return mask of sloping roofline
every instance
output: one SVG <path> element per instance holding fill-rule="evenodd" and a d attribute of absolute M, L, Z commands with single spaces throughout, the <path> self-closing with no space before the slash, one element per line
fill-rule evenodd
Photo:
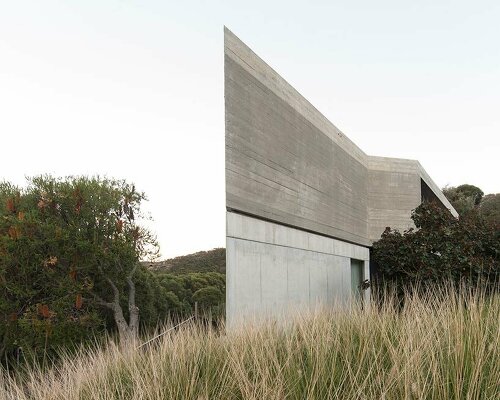
<path fill-rule="evenodd" d="M 411 226 L 410 211 L 420 204 L 420 179 L 425 182 L 442 204 L 457 218 L 458 214 L 429 175 L 418 161 L 404 159 L 372 156 L 368 155 L 331 122 L 281 76 L 258 56 L 226 27 L 224 28 L 226 121 L 226 205 L 228 209 L 250 214 L 334 237 L 368 246 L 379 237 L 386 225 L 402 230 Z M 267 167 L 255 163 L 239 165 L 239 154 L 248 150 L 238 146 L 247 146 L 242 141 L 247 140 L 250 132 L 263 136 L 252 127 L 247 127 L 242 131 L 242 124 L 249 124 L 236 112 L 253 113 L 272 109 L 272 102 L 267 105 L 262 101 L 258 104 L 260 111 L 248 108 L 251 104 L 238 104 L 239 110 L 234 112 L 235 102 L 245 101 L 253 84 L 269 93 L 265 99 L 275 96 L 292 109 L 294 114 L 307 121 L 356 162 L 362 165 L 366 170 L 366 181 L 363 188 L 357 188 L 366 199 L 362 202 L 366 207 L 366 228 L 358 227 L 357 232 L 350 233 L 337 227 L 318 217 L 312 216 L 311 221 L 291 209 L 281 210 L 277 204 L 271 210 L 268 199 L 262 199 L 262 188 L 250 175 L 255 176 L 260 173 L 258 169 Z M 245 83 L 246 86 L 238 85 L 230 75 L 236 67 L 255 84 Z M 267 149 L 262 149 L 267 153 L 260 158 L 269 158 L 273 156 Z M 279 175 L 275 184 L 281 184 Z M 241 140 L 234 143 L 235 138 Z M 250 151 L 260 151 L 254 148 Z"/>

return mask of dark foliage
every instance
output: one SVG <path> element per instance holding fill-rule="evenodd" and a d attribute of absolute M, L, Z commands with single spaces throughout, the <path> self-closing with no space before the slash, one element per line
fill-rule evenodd
<path fill-rule="evenodd" d="M 165 308 L 160 299 L 162 289 L 150 272 L 143 268 L 137 268 L 139 258 L 150 253 L 148 246 L 155 252 L 155 241 L 150 233 L 135 223 L 135 219 L 140 213 L 140 203 L 146 198 L 127 182 L 96 178 L 74 177 L 59 179 L 48 176 L 41 176 L 29 180 L 27 188 L 18 188 L 8 183 L 0 183 L 0 358 L 4 360 L 30 354 L 38 358 L 51 356 L 59 346 L 69 349 L 115 328 L 115 319 L 106 307 L 101 306 L 104 301 L 112 301 L 110 281 L 119 289 L 121 306 L 128 312 L 127 275 L 135 271 L 134 281 L 138 281 L 138 307 L 143 310 L 144 322 L 155 320 L 165 313 Z"/>
<path fill-rule="evenodd" d="M 117 328 L 122 338 L 116 312 L 117 306 L 124 322 L 130 324 L 133 314 L 137 316 L 134 330 L 151 331 L 168 318 L 180 319 L 192 315 L 196 302 L 201 313 L 208 311 L 217 316 L 223 314 L 225 297 L 225 275 L 217 271 L 225 271 L 225 249 L 216 249 L 170 260 L 172 273 L 156 273 L 138 260 L 158 253 L 154 235 L 138 224 L 142 215 L 140 207 L 145 196 L 126 182 L 99 178 L 71 177 L 60 179 L 43 175 L 29 180 L 26 188 L 18 188 L 8 183 L 0 183 L 0 359 L 2 363 L 16 364 L 18 360 L 47 360 L 56 356 L 60 347 L 67 351 L 115 332 Z"/>
<path fill-rule="evenodd" d="M 486 221 L 479 213 L 470 211 L 460 219 L 453 218 L 449 212 L 432 203 L 422 203 L 411 215 L 417 229 L 410 229 L 402 233 L 387 227 L 379 241 L 373 244 L 373 260 L 377 265 L 377 274 L 374 278 L 380 284 L 396 285 L 399 289 L 416 285 L 424 285 L 450 281 L 457 283 L 467 282 L 474 285 L 481 282 L 492 287 L 499 280 L 500 232 L 494 226 Z"/>
<path fill-rule="evenodd" d="M 496 194 L 489 194 L 485 196 L 480 203 L 479 210 L 482 216 L 493 225 L 497 226 L 497 230 L 500 226 L 500 193 Z"/>
<path fill-rule="evenodd" d="M 225 300 L 225 275 L 218 272 L 206 272 L 204 273 L 188 273 L 184 274 L 158 273 L 158 279 L 166 294 L 170 316 L 176 318 L 190 316 L 194 311 L 196 301 L 201 312 L 209 312 L 216 316 L 223 316 Z"/>
<path fill-rule="evenodd" d="M 482 190 L 474 185 L 464 184 L 456 187 L 447 187 L 443 188 L 443 193 L 447 198 L 461 217 L 465 217 L 469 212 L 478 213 L 490 224 L 498 228 L 500 225 L 500 194 L 487 194 L 485 197 Z"/>
<path fill-rule="evenodd" d="M 222 248 L 216 248 L 209 251 L 202 251 L 187 255 L 152 263 L 142 263 L 145 267 L 154 272 L 164 292 L 169 316 L 176 319 L 187 317 L 193 314 L 196 302 L 201 313 L 209 313 L 216 317 L 224 315 L 225 308 L 225 280 L 226 250 Z"/>

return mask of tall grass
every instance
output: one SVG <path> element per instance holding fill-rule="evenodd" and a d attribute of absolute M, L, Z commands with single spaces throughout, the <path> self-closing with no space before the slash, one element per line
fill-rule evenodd
<path fill-rule="evenodd" d="M 65 399 L 366 399 L 500 399 L 500 295 L 458 294 L 450 290 L 438 295 L 414 295 L 407 299 L 402 309 L 396 309 L 389 300 L 380 308 L 322 311 L 301 317 L 284 328 L 271 323 L 242 329 L 227 335 L 191 325 L 165 336 L 155 345 L 137 351 L 131 348 L 125 352 L 112 343 L 103 348 L 83 351 L 77 356 L 67 356 L 55 367 L 45 372 L 35 367 L 10 377 L 5 374 L 0 378 L 0 399 Z"/>

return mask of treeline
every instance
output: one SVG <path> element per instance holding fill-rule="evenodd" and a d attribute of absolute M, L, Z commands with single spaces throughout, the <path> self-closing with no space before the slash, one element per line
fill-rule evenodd
<path fill-rule="evenodd" d="M 194 314 L 196 305 L 200 315 L 210 315 L 215 319 L 224 316 L 225 308 L 225 275 L 217 272 L 193 273 L 189 272 L 178 274 L 174 274 L 167 272 L 153 272 L 142 266 L 138 272 L 136 285 L 137 289 L 137 305 L 140 311 L 140 322 L 142 331 L 149 331 L 164 323 L 167 319 L 180 320 L 188 317 Z M 112 329 L 114 325 L 112 315 L 106 315 L 107 327 Z M 125 296 L 121 301 L 126 302 Z"/>
<path fill-rule="evenodd" d="M 226 252 L 224 248 L 216 248 L 208 251 L 202 251 L 157 262 L 143 262 L 142 265 L 147 271 L 152 273 L 152 278 L 155 285 L 161 288 L 164 304 L 167 308 L 166 315 L 171 318 L 184 318 L 193 314 L 196 305 L 201 313 L 210 314 L 216 318 L 224 316 L 225 294 L 225 281 Z M 155 319 L 162 318 L 158 315 L 154 315 Z"/>

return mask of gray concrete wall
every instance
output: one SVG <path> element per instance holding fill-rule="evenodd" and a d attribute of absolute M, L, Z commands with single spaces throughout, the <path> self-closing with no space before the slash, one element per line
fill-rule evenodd
<path fill-rule="evenodd" d="M 367 230 L 367 206 L 366 187 L 367 169 L 359 160 L 332 140 L 306 118 L 301 111 L 293 107 L 260 81 L 240 64 L 244 62 L 226 54 L 225 66 L 227 72 L 225 81 L 226 121 L 226 163 L 227 207 L 354 242 L 368 245 Z"/>
<path fill-rule="evenodd" d="M 412 160 L 396 159 L 377 157 L 369 157 L 368 204 L 368 216 L 369 236 L 372 241 L 379 239 L 381 234 L 385 228 L 389 226 L 394 229 L 398 229 L 402 231 L 413 226 L 411 218 L 411 211 L 417 207 L 420 203 L 420 177 L 418 173 L 418 162 Z"/>
<path fill-rule="evenodd" d="M 229 329 L 250 318 L 262 319 L 266 317 L 285 318 L 295 311 L 314 308 L 319 305 L 346 304 L 351 300 L 351 259 L 364 260 L 365 278 L 369 279 L 368 248 L 388 226 L 402 230 L 412 227 L 411 212 L 421 202 L 421 179 L 435 193 L 437 198 L 456 216 L 455 211 L 418 161 L 368 156 L 229 30 L 225 29 L 225 106 L 226 168 L 227 248 L 227 293 L 226 314 Z"/>
<path fill-rule="evenodd" d="M 404 229 L 411 225 L 410 213 L 420 202 L 420 178 L 424 180 L 446 207 L 456 214 L 444 196 L 417 161 L 368 156 L 331 123 L 292 87 L 226 28 L 225 33 L 225 112 L 226 134 L 226 205 L 228 210 L 234 210 L 365 246 L 378 239 L 386 226 Z"/>
<path fill-rule="evenodd" d="M 418 161 L 413 160 L 368 156 L 368 225 L 370 241 L 376 241 L 387 226 L 402 231 L 414 226 L 411 217 L 411 213 L 421 202 L 421 179 L 425 182 L 441 202 L 457 218 L 457 213 L 449 202 L 423 168 Z"/>
<path fill-rule="evenodd" d="M 352 301 L 351 283 L 351 259 L 364 261 L 365 271 L 365 278 L 369 280 L 369 248 L 359 246 L 266 221 L 235 213 L 227 212 L 226 322 L 228 329 L 233 329 L 243 323 L 254 322 L 269 318 L 285 321 L 298 312 L 310 311 L 322 306 L 346 306 Z M 364 291 L 365 301 L 369 300 L 369 291 Z"/>

